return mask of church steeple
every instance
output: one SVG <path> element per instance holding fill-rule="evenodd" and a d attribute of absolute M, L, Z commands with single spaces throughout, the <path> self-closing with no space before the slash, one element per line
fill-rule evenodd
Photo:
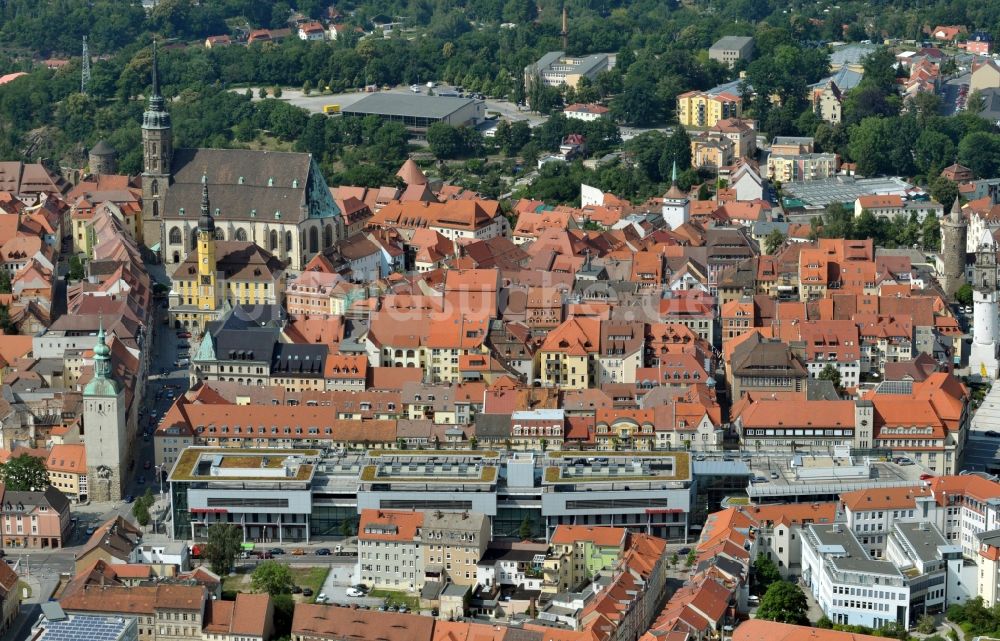
<path fill-rule="evenodd" d="M 147 108 L 143 116 L 143 129 L 169 129 L 171 125 L 169 112 L 166 111 L 164 99 L 160 92 L 158 73 L 158 58 L 156 40 L 154 39 L 152 47 L 152 70 L 151 74 L 152 88 L 147 103 Z"/>
<path fill-rule="evenodd" d="M 167 254 L 161 242 L 165 241 L 162 217 L 165 213 L 165 196 L 171 181 L 171 169 L 173 158 L 172 130 L 171 119 L 160 90 L 157 45 L 154 38 L 152 52 L 152 71 L 151 75 L 152 87 L 147 100 L 147 106 L 142 118 L 143 165 L 142 186 L 143 193 L 142 232 L 142 241 L 146 246 L 159 251 L 161 256 Z M 170 248 L 177 252 L 178 248 Z"/>
<path fill-rule="evenodd" d="M 203 175 L 202 182 L 202 188 L 201 209 L 198 226 L 199 232 L 206 232 L 214 234 L 215 228 L 215 223 L 214 218 L 211 212 L 208 191 L 207 176 Z"/>
<path fill-rule="evenodd" d="M 94 348 L 94 377 L 102 379 L 107 379 L 110 375 L 110 349 L 105 340 L 105 332 L 103 326 L 103 317 L 100 321 L 99 330 L 97 336 L 97 341 Z"/>

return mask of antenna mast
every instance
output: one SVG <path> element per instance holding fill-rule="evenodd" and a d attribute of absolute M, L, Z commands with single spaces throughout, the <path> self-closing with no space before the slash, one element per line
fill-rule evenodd
<path fill-rule="evenodd" d="M 562 28 L 561 30 L 562 44 L 564 52 L 568 49 L 568 8 L 564 3 L 562 13 Z"/>
<path fill-rule="evenodd" d="M 81 94 L 87 94 L 89 83 L 91 79 L 91 63 L 88 44 L 87 36 L 83 35 L 82 52 L 81 86 Z"/>

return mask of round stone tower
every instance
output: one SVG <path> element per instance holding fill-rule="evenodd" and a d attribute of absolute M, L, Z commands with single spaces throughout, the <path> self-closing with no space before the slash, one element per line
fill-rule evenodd
<path fill-rule="evenodd" d="M 953 297 L 961 285 L 965 283 L 966 261 L 967 224 L 961 210 L 957 196 L 952 207 L 950 213 L 941 219 L 941 239 L 940 262 L 942 267 L 941 278 L 941 284 L 944 291 L 949 297 Z"/>
<path fill-rule="evenodd" d="M 91 174 L 98 175 L 110 175 L 116 173 L 116 151 L 108 142 L 102 139 L 94 147 L 89 150 L 89 157 L 88 162 Z"/>

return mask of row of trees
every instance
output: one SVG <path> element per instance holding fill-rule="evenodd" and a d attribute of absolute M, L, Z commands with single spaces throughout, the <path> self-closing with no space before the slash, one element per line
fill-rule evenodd
<path fill-rule="evenodd" d="M 900 216 L 893 220 L 875 216 L 867 211 L 862 211 L 860 216 L 855 217 L 853 211 L 839 203 L 832 203 L 823 217 L 814 217 L 811 221 L 813 236 L 826 238 L 873 239 L 875 246 L 882 247 L 909 247 L 916 244 L 929 251 L 936 250 L 940 247 L 940 225 L 936 217 L 929 215 L 922 222 L 918 221 L 915 213 L 908 218 Z"/>

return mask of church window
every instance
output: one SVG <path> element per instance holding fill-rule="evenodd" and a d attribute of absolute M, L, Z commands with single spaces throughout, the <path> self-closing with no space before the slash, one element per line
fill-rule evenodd
<path fill-rule="evenodd" d="M 158 195 L 158 180 L 154 179 L 151 183 L 150 189 L 151 193 L 151 195 L 155 196 Z"/>
<path fill-rule="evenodd" d="M 293 244 L 292 235 L 291 231 L 285 231 L 285 251 L 291 251 Z"/>
<path fill-rule="evenodd" d="M 324 236 L 323 245 L 327 248 L 333 245 L 334 239 L 333 227 L 331 224 L 327 224 L 324 229 Z"/>
<path fill-rule="evenodd" d="M 180 244 L 182 241 L 182 234 L 180 228 L 175 226 L 170 229 L 169 236 L 169 242 L 172 244 Z"/>
<path fill-rule="evenodd" d="M 309 250 L 311 253 L 315 253 L 319 251 L 319 235 L 316 227 L 312 227 L 309 231 Z"/>
<path fill-rule="evenodd" d="M 215 239 L 219 241 L 224 241 L 225 239 L 225 235 L 223 230 L 219 228 L 216 228 L 215 233 Z"/>
<path fill-rule="evenodd" d="M 155 218 L 159 217 L 159 202 L 154 200 L 152 206 L 152 216 Z"/>
<path fill-rule="evenodd" d="M 269 249 L 272 251 L 277 251 L 278 247 L 278 232 L 275 230 L 271 230 L 269 234 Z"/>
<path fill-rule="evenodd" d="M 247 240 L 247 235 L 244 229 L 241 228 L 236 230 L 235 237 L 237 241 L 246 242 Z"/>

